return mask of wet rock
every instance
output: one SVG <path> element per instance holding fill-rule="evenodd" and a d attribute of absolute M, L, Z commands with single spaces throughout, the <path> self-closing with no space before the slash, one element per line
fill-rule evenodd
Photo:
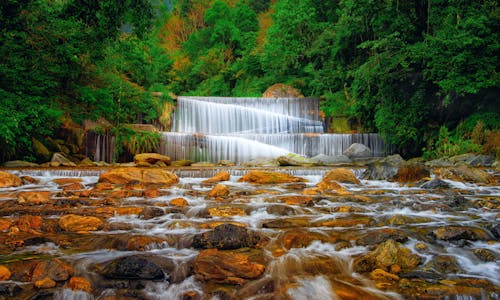
<path fill-rule="evenodd" d="M 356 258 L 354 265 L 355 271 L 362 272 L 368 272 L 378 268 L 385 270 L 389 269 L 392 265 L 398 265 L 403 272 L 407 272 L 417 267 L 421 262 L 421 258 L 417 255 L 412 253 L 410 249 L 403 247 L 398 243 L 391 239 L 390 239 L 379 245 L 374 251 L 357 259 Z"/>
<path fill-rule="evenodd" d="M 21 179 L 17 176 L 13 174 L 6 172 L 0 171 L 0 188 L 13 187 L 21 186 L 23 183 Z"/>
<path fill-rule="evenodd" d="M 428 189 L 446 189 L 450 188 L 450 185 L 446 182 L 440 179 L 434 179 L 427 181 L 420 186 L 421 188 Z"/>
<path fill-rule="evenodd" d="M 189 166 L 194 163 L 194 161 L 188 160 L 175 160 L 177 161 L 173 161 L 171 165 L 173 166 L 180 167 Z"/>
<path fill-rule="evenodd" d="M 0 281 L 5 281 L 9 280 L 11 276 L 11 272 L 10 271 L 6 266 L 0 265 Z"/>
<path fill-rule="evenodd" d="M 158 217 L 164 216 L 165 215 L 165 211 L 162 208 L 153 206 L 147 206 L 142 209 L 143 210 L 139 213 L 139 217 L 142 219 L 146 219 L 147 220 L 152 219 Z"/>
<path fill-rule="evenodd" d="M 0 219 L 0 232 L 3 231 L 5 231 L 9 229 L 12 224 L 13 223 L 9 220 L 4 219 Z"/>
<path fill-rule="evenodd" d="M 221 171 L 223 172 L 219 172 L 214 176 L 206 180 L 202 181 L 202 184 L 209 184 L 224 181 L 228 181 L 230 178 L 230 173 L 226 171 Z"/>
<path fill-rule="evenodd" d="M 300 217 L 293 217 L 291 218 L 282 218 L 264 222 L 262 225 L 263 228 L 294 228 L 309 227 L 311 226 L 310 222 L 308 218 Z"/>
<path fill-rule="evenodd" d="M 335 239 L 322 233 L 313 231 L 303 230 L 305 229 L 298 229 L 288 230 L 280 235 L 277 240 L 277 244 L 279 244 L 287 249 L 297 248 L 301 248 L 309 246 L 313 241 L 329 242 L 330 243 L 335 241 Z"/>
<path fill-rule="evenodd" d="M 431 261 L 430 261 L 421 268 L 425 272 L 436 272 L 442 274 L 451 274 L 460 272 L 461 269 L 455 257 L 446 255 L 438 255 L 433 257 Z"/>
<path fill-rule="evenodd" d="M 213 198 L 226 198 L 229 196 L 230 192 L 227 186 L 223 184 L 217 184 L 207 195 L 208 197 Z"/>
<path fill-rule="evenodd" d="M 215 248 L 222 250 L 236 249 L 246 247 L 254 247 L 261 239 L 258 234 L 245 228 L 231 224 L 223 224 L 215 227 L 213 230 L 200 234 L 196 234 L 193 238 L 193 247 L 205 249 L 211 248 Z"/>
<path fill-rule="evenodd" d="M 219 206 L 215 207 L 211 207 L 207 210 L 209 215 L 213 217 L 221 217 L 238 216 L 242 216 L 246 215 L 245 211 L 242 208 L 234 206 Z"/>
<path fill-rule="evenodd" d="M 66 287 L 74 291 L 83 291 L 87 293 L 91 293 L 92 291 L 92 283 L 85 278 L 81 277 L 71 277 L 71 278 L 67 284 Z"/>
<path fill-rule="evenodd" d="M 170 199 L 169 204 L 170 206 L 185 207 L 189 205 L 188 201 L 186 199 L 182 198 L 175 198 L 171 200 Z"/>
<path fill-rule="evenodd" d="M 76 164 L 67 158 L 61 153 L 54 153 L 52 156 L 51 161 L 49 162 L 58 164 L 60 166 L 65 166 L 72 167 L 76 166 Z"/>
<path fill-rule="evenodd" d="M 107 278 L 114 279 L 134 279 L 157 280 L 165 279 L 165 275 L 161 267 L 147 257 L 138 256 L 137 254 L 132 256 L 128 256 L 115 259 L 108 263 L 100 270 L 98 270 L 99 273 Z"/>
<path fill-rule="evenodd" d="M 63 191 L 76 191 L 85 189 L 85 187 L 80 183 L 71 183 L 73 184 L 66 185 L 63 187 Z"/>
<path fill-rule="evenodd" d="M 18 194 L 17 201 L 19 204 L 26 205 L 38 205 L 45 204 L 49 202 L 50 202 L 50 192 L 48 191 L 35 191 L 31 192 L 21 192 Z"/>
<path fill-rule="evenodd" d="M 163 187 L 169 187 L 173 185 L 178 183 L 179 179 L 176 175 L 166 170 L 158 168 L 115 168 L 117 169 L 112 169 L 100 175 L 99 182 L 105 183 L 118 184 L 129 184 L 135 182 L 146 185 L 157 185 Z"/>
<path fill-rule="evenodd" d="M 243 163 L 242 165 L 246 167 L 277 167 L 279 166 L 279 162 L 275 159 L 263 158 L 258 158 Z"/>
<path fill-rule="evenodd" d="M 39 216 L 24 215 L 19 218 L 17 225 L 21 231 L 25 232 L 36 233 L 42 228 L 43 223 L 43 219 Z"/>
<path fill-rule="evenodd" d="M 37 179 L 30 176 L 22 176 L 20 177 L 22 180 L 24 185 L 25 184 L 37 184 L 41 181 Z"/>
<path fill-rule="evenodd" d="M 453 195 L 455 196 L 447 197 L 444 200 L 445 203 L 451 207 L 456 208 L 465 208 L 466 205 L 468 201 L 467 200 L 465 197 L 458 195 Z"/>
<path fill-rule="evenodd" d="M 74 274 L 74 270 L 71 266 L 57 258 L 56 258 L 46 261 L 39 262 L 33 270 L 31 278 L 33 282 L 48 278 L 55 281 L 63 281 L 67 280 Z"/>
<path fill-rule="evenodd" d="M 336 168 L 338 169 L 334 169 L 329 172 L 323 177 L 322 182 L 323 182 L 327 184 L 330 182 L 335 181 L 341 183 L 360 184 L 359 180 L 350 169 L 342 168 Z"/>
<path fill-rule="evenodd" d="M 80 178 L 56 178 L 51 180 L 58 185 L 63 186 L 75 183 L 81 183 L 82 181 L 82 179 Z"/>
<path fill-rule="evenodd" d="M 136 154 L 134 157 L 134 163 L 138 166 L 152 166 L 160 162 L 164 163 L 167 166 L 171 164 L 171 160 L 170 157 L 156 153 L 142 153 L 140 154 Z"/>
<path fill-rule="evenodd" d="M 10 297 L 13 299 L 20 299 L 16 296 L 22 291 L 22 288 L 17 283 L 13 282 L 0 282 L 0 296 L 3 296 Z M 6 298 L 4 299 L 8 299 L 10 298 Z"/>
<path fill-rule="evenodd" d="M 250 279 L 254 279 L 259 277 L 265 272 L 265 266 L 259 263 L 253 262 L 251 261 L 249 256 L 245 254 L 228 251 L 220 251 L 217 249 L 208 249 L 200 252 L 195 262 L 194 269 L 196 278 L 200 281 L 243 285 Z"/>
<path fill-rule="evenodd" d="M 281 156 L 277 157 L 277 160 L 280 166 L 311 166 L 316 164 L 316 161 L 313 160 L 293 153 L 290 153 L 285 156 Z"/>
<path fill-rule="evenodd" d="M 310 196 L 280 196 L 279 198 L 278 196 L 278 201 L 282 202 L 288 205 L 308 206 L 313 206 L 314 204 L 314 199 Z"/>
<path fill-rule="evenodd" d="M 498 239 L 500 239 L 500 224 L 497 224 L 490 229 L 492 230 L 490 230 L 493 235 L 494 236 Z"/>
<path fill-rule="evenodd" d="M 246 174 L 239 179 L 239 182 L 247 182 L 255 184 L 270 184 L 283 183 L 302 182 L 306 182 L 307 180 L 303 178 L 293 176 L 288 174 L 275 172 L 261 171 L 254 170 L 256 171 L 251 171 Z"/>
<path fill-rule="evenodd" d="M 274 205 L 270 205 L 266 206 L 266 212 L 270 214 L 281 216 L 289 216 L 297 214 L 295 209 L 294 208 L 287 205 L 281 205 L 278 204 Z"/>
<path fill-rule="evenodd" d="M 311 158 L 311 160 L 315 162 L 318 165 L 328 165 L 345 164 L 350 163 L 353 161 L 348 157 L 344 155 L 334 156 L 328 156 L 323 154 L 319 154 Z"/>
<path fill-rule="evenodd" d="M 79 232 L 94 231 L 102 229 L 104 226 L 104 222 L 100 219 L 96 217 L 86 216 L 80 216 L 72 214 L 68 214 L 61 217 L 58 222 L 59 227 L 65 231 L 75 232 Z"/>
<path fill-rule="evenodd" d="M 380 269 L 375 269 L 370 273 L 370 277 L 372 280 L 383 281 L 387 280 L 392 281 L 399 281 L 400 279 L 400 277 L 394 274 L 392 274 L 384 270 Z"/>
<path fill-rule="evenodd" d="M 470 182 L 480 184 L 488 185 L 492 185 L 496 184 L 495 178 L 490 174 L 480 169 L 470 167 L 463 165 L 457 167 L 443 168 L 435 170 L 434 172 L 443 178 L 461 182 Z"/>
<path fill-rule="evenodd" d="M 162 244 L 165 241 L 161 239 L 156 237 L 148 236 L 131 236 L 127 241 L 126 249 L 130 251 L 144 251 L 149 247 Z"/>
<path fill-rule="evenodd" d="M 48 277 L 45 277 L 45 278 L 38 280 L 37 279 L 34 283 L 34 286 L 39 289 L 49 289 L 54 287 L 58 284 L 54 280 Z"/>
<path fill-rule="evenodd" d="M 480 248 L 478 249 L 474 249 L 473 252 L 476 257 L 485 262 L 492 262 L 496 261 L 496 256 L 494 252 L 488 249 Z"/>
<path fill-rule="evenodd" d="M 416 182 L 421 180 L 430 176 L 430 172 L 423 164 L 419 163 L 405 163 L 400 166 L 395 176 L 394 180 L 401 183 L 412 182 Z"/>
<path fill-rule="evenodd" d="M 19 160 L 15 160 L 13 161 L 8 161 L 3 164 L 3 167 L 10 168 L 24 168 L 37 167 L 40 165 L 35 163 L 24 161 Z"/>
<path fill-rule="evenodd" d="M 381 160 L 367 165 L 367 168 L 363 175 L 363 179 L 374 180 L 391 180 L 397 175 L 399 168 L 405 161 L 397 154 L 395 155 L 389 156 Z"/>
<path fill-rule="evenodd" d="M 359 216 L 351 216 L 347 218 L 337 218 L 318 221 L 314 222 L 312 226 L 319 227 L 351 227 L 355 226 L 368 225 L 371 223 L 371 219 L 369 217 Z"/>
<path fill-rule="evenodd" d="M 431 219 L 426 217 L 412 216 L 398 214 L 390 217 L 386 222 L 390 225 L 400 225 L 411 224 L 422 223 L 426 223 L 431 221 Z"/>
<path fill-rule="evenodd" d="M 387 240 L 391 239 L 397 242 L 402 243 L 408 241 L 408 235 L 403 231 L 399 229 L 391 228 L 386 228 L 382 229 L 376 229 L 362 235 L 356 242 L 359 245 L 370 245 L 379 244 Z"/>
<path fill-rule="evenodd" d="M 356 159 L 372 157 L 373 153 L 368 147 L 363 144 L 357 143 L 353 143 L 342 153 L 350 159 Z"/>
<path fill-rule="evenodd" d="M 461 226 L 444 226 L 439 228 L 432 231 L 431 235 L 438 239 L 446 241 L 450 241 L 454 242 L 462 240 L 476 241 L 477 240 L 488 240 L 490 237 L 488 233 L 484 230 L 480 228 Z"/>

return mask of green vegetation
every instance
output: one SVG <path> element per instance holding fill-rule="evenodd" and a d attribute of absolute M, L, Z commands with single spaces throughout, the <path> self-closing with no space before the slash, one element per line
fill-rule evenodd
<path fill-rule="evenodd" d="M 500 78 L 498 74 L 500 43 L 500 8 L 495 0 L 465 1 L 434 0 L 412 1 L 341 0 L 337 1 L 303 0 L 211 0 L 187 0 L 167 1 L 166 7 L 159 6 L 163 1 L 133 0 L 116 1 L 50 0 L 5 0 L 0 5 L 0 128 L 0 161 L 11 159 L 34 159 L 32 140 L 43 141 L 58 134 L 61 124 L 73 122 L 82 125 L 84 120 L 106 119 L 114 127 L 119 141 L 133 146 L 127 150 L 140 151 L 143 145 L 150 145 L 154 138 L 121 130 L 123 124 L 141 122 L 168 125 L 168 93 L 225 96 L 260 96 L 267 87 L 277 83 L 289 84 L 301 90 L 304 95 L 321 97 L 326 118 L 343 117 L 353 129 L 368 132 L 378 132 L 404 156 L 425 154 L 428 158 L 471 151 L 498 154 Z M 162 92 L 161 96 L 152 96 L 151 92 Z"/>

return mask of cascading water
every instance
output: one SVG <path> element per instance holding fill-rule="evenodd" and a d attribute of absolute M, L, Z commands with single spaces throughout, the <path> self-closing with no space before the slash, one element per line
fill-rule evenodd
<path fill-rule="evenodd" d="M 320 154 L 335 156 L 341 155 L 352 143 L 361 143 L 369 147 L 377 157 L 386 154 L 384 142 L 377 134 L 325 134 L 318 112 L 319 99 L 309 98 L 234 98 L 212 97 L 178 97 L 173 127 L 174 132 L 163 132 L 160 152 L 175 160 L 182 159 L 217 162 L 221 160 L 230 160 L 236 162 L 241 162 L 256 158 L 271 158 L 292 153 L 310 157 Z"/>

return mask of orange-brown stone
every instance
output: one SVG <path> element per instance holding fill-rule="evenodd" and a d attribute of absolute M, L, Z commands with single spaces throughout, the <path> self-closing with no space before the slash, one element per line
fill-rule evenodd
<path fill-rule="evenodd" d="M 9 220 L 4 219 L 0 219 L 0 231 L 5 231 L 9 229 L 12 224 L 13 223 Z"/>
<path fill-rule="evenodd" d="M 142 153 L 140 154 L 136 154 L 134 157 L 134 163 L 139 166 L 149 166 L 157 164 L 158 162 L 162 162 L 163 164 L 167 166 L 171 164 L 171 160 L 170 157 L 156 153 Z"/>
<path fill-rule="evenodd" d="M 139 215 L 143 210 L 143 208 L 133 206 L 135 207 L 102 207 L 96 208 L 95 212 L 99 214 L 110 215 L 108 216 L 121 215 Z"/>
<path fill-rule="evenodd" d="M 322 181 L 327 182 L 335 181 L 338 182 L 343 183 L 360 184 L 360 183 L 359 179 L 355 176 L 352 170 L 344 168 L 338 168 L 332 170 L 326 174 L 322 180 Z"/>
<path fill-rule="evenodd" d="M 423 164 L 418 164 L 414 163 L 412 164 L 405 164 L 400 167 L 394 179 L 398 182 L 402 183 L 407 182 L 416 182 L 422 180 L 422 179 L 430 176 L 430 172 L 429 171 Z"/>
<path fill-rule="evenodd" d="M 52 279 L 48 277 L 45 277 L 45 278 L 38 280 L 35 281 L 34 285 L 36 288 L 43 289 L 47 289 L 55 287 L 57 283 Z"/>
<path fill-rule="evenodd" d="M 283 196 L 278 198 L 280 199 L 280 200 L 289 205 L 307 206 L 311 206 L 315 203 L 313 203 L 313 198 L 310 196 Z"/>
<path fill-rule="evenodd" d="M 57 178 L 52 180 L 55 183 L 61 186 L 67 185 L 75 183 L 81 183 L 82 181 L 82 179 L 80 178 Z"/>
<path fill-rule="evenodd" d="M 11 275 L 11 274 L 10 270 L 6 267 L 2 265 L 0 265 L 0 281 L 5 281 L 10 279 Z"/>
<path fill-rule="evenodd" d="M 231 251 L 220 251 L 216 249 L 208 249 L 200 252 L 195 262 L 194 268 L 197 280 L 231 284 L 236 284 L 243 285 L 250 279 L 254 279 L 262 275 L 265 270 L 265 266 L 261 264 L 251 261 L 249 256 L 244 254 Z"/>
<path fill-rule="evenodd" d="M 278 83 L 269 87 L 263 94 L 263 98 L 280 98 L 285 97 L 302 98 L 304 97 L 300 91 L 292 86 L 280 83 Z"/>
<path fill-rule="evenodd" d="M 216 174 L 216 175 L 208 179 L 203 181 L 202 183 L 207 184 L 219 182 L 224 181 L 228 181 L 230 178 L 230 173 L 226 171 L 223 171 Z"/>
<path fill-rule="evenodd" d="M 22 179 L 15 175 L 7 172 L 0 171 L 0 188 L 11 187 L 15 187 L 20 186 L 23 184 Z"/>
<path fill-rule="evenodd" d="M 169 201 L 169 205 L 174 206 L 180 207 L 184 207 L 189 205 L 187 200 L 183 198 L 176 198 Z"/>
<path fill-rule="evenodd" d="M 48 203 L 50 200 L 50 192 L 48 191 L 35 191 L 31 192 L 21 192 L 18 194 L 18 198 L 17 200 L 19 204 L 35 205 L 39 205 Z"/>
<path fill-rule="evenodd" d="M 32 230 L 40 230 L 42 226 L 43 220 L 41 216 L 22 215 L 19 219 L 17 223 L 18 226 L 21 231 L 26 232 L 32 232 Z"/>
<path fill-rule="evenodd" d="M 179 179 L 176 175 L 166 170 L 159 168 L 134 168 L 132 167 L 128 168 L 118 168 L 110 170 L 102 174 L 99 178 L 99 182 L 105 182 L 113 184 L 129 184 L 133 182 L 136 182 L 147 185 L 156 185 L 164 187 L 168 187 L 178 183 Z"/>
<path fill-rule="evenodd" d="M 55 258 L 47 261 L 43 261 L 38 263 L 34 268 L 31 277 L 32 281 L 37 281 L 42 280 L 46 278 L 56 281 L 64 281 L 69 279 L 74 273 L 74 269 L 69 265 L 65 263 L 59 259 Z"/>
<path fill-rule="evenodd" d="M 127 249 L 130 251 L 145 251 L 148 245 L 160 244 L 164 242 L 165 241 L 159 238 L 148 236 L 132 236 L 127 242 Z"/>
<path fill-rule="evenodd" d="M 284 173 L 275 172 L 263 171 L 254 170 L 249 172 L 243 176 L 238 180 L 241 182 L 247 182 L 255 184 L 268 184 L 285 183 L 302 182 L 306 182 L 307 180 L 303 178 L 294 176 Z"/>
<path fill-rule="evenodd" d="M 84 291 L 88 293 L 92 293 L 92 286 L 91 282 L 86 279 L 82 277 L 71 277 L 68 283 L 67 282 L 67 287 L 74 291 Z"/>
<path fill-rule="evenodd" d="M 147 198 L 156 198 L 160 196 L 160 191 L 157 189 L 154 188 L 144 189 L 144 196 Z"/>
<path fill-rule="evenodd" d="M 105 223 L 100 219 L 96 217 L 88 216 L 81 216 L 72 214 L 68 214 L 61 217 L 58 222 L 59 227 L 65 231 L 77 232 L 82 231 L 94 231 L 102 229 Z"/>
<path fill-rule="evenodd" d="M 213 207 L 208 209 L 208 211 L 209 215 L 213 217 L 215 216 L 220 217 L 237 216 L 241 216 L 246 215 L 243 209 L 237 207 L 225 206 L 219 206 L 217 207 Z"/>
<path fill-rule="evenodd" d="M 230 192 L 227 186 L 223 184 L 218 184 L 208 193 L 208 197 L 213 198 L 226 198 L 228 195 L 229 197 Z"/>
<path fill-rule="evenodd" d="M 63 186 L 63 191 L 67 191 L 82 190 L 85 188 L 81 183 L 73 183 Z"/>

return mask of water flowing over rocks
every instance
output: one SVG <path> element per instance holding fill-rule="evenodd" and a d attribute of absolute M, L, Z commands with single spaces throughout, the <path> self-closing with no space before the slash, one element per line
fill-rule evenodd
<path fill-rule="evenodd" d="M 495 170 L 471 167 L 492 176 L 488 181 L 470 180 L 464 177 L 443 177 L 445 168 L 434 168 L 394 157 L 336 167 L 195 167 L 125 167 L 90 170 L 62 169 L 8 170 L 7 176 L 30 177 L 24 185 L 0 187 L 0 299 L 109 299 L 244 299 L 307 299 L 312 296 L 322 299 L 497 299 L 500 293 L 498 260 L 500 256 L 498 215 L 500 210 L 499 189 Z M 384 180 L 367 178 L 371 166 L 381 162 L 394 169 Z M 211 197 L 210 192 L 219 189 L 226 192 Z M 421 168 L 430 172 L 421 174 Z"/>

